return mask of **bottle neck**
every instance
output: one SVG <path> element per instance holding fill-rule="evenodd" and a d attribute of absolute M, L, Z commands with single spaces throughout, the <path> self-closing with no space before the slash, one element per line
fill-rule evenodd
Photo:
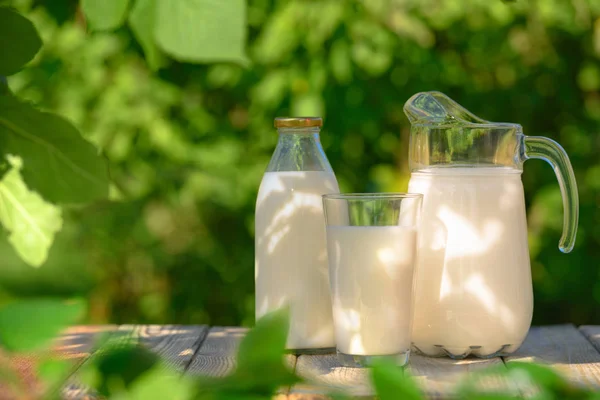
<path fill-rule="evenodd" d="M 319 135 L 320 131 L 318 127 L 312 127 L 308 128 L 278 128 L 279 139 L 275 151 L 267 168 L 267 172 L 290 171 L 323 171 L 332 172 L 332 169 L 322 148 Z"/>

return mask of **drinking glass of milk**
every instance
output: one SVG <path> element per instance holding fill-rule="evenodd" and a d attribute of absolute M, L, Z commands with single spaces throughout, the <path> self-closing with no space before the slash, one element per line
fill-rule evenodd
<path fill-rule="evenodd" d="M 296 353 L 310 353 L 333 352 L 335 347 L 330 293 L 323 207 L 321 196 L 327 193 L 339 193 L 337 181 L 321 145 L 319 136 L 322 119 L 314 117 L 276 118 L 275 123 L 279 136 L 277 146 L 261 182 L 256 203 L 255 228 L 255 275 L 256 295 L 255 314 L 257 320 L 269 312 L 286 306 L 290 311 L 290 322 L 286 349 Z"/>
<path fill-rule="evenodd" d="M 413 273 L 414 272 L 417 244 L 417 231 L 423 195 L 418 194 L 374 193 L 370 194 L 329 194 L 323 196 L 327 235 L 327 244 L 334 324 L 338 358 L 343 365 L 355 367 L 368 366 L 374 358 L 390 358 L 400 365 L 408 363 L 411 343 Z"/>

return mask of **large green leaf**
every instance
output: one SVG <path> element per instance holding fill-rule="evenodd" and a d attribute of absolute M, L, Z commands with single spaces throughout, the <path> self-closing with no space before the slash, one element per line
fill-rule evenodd
<path fill-rule="evenodd" d="M 246 0 L 238 0 L 217 1 L 213 0 L 157 0 L 157 8 L 155 34 L 155 39 L 161 48 L 176 59 L 182 61 L 199 62 L 230 61 L 246 63 L 244 48 L 246 37 Z"/>
<path fill-rule="evenodd" d="M 55 235 L 62 227 L 61 211 L 58 207 L 46 202 L 36 193 L 29 190 L 24 183 L 17 168 L 13 168 L 0 180 L 0 222 L 9 233 L 9 241 L 23 260 L 29 264 L 37 267 L 44 263 L 47 257 Z"/>
<path fill-rule="evenodd" d="M 136 0 L 129 16 L 129 24 L 136 38 L 143 48 L 147 62 L 152 70 L 158 70 L 165 62 L 165 58 L 156 44 L 154 38 L 154 31 L 156 16 L 156 0 Z"/>
<path fill-rule="evenodd" d="M 85 311 L 85 304 L 80 301 L 67 301 L 55 299 L 32 299 L 9 303 L 0 309 L 0 339 L 3 349 L 16 352 L 34 350 L 47 344 L 62 330 L 78 321 L 83 315 Z"/>
<path fill-rule="evenodd" d="M 245 392 L 254 394 L 273 395 L 278 387 L 292 385 L 300 380 L 284 365 L 284 356 L 289 323 L 289 313 L 287 309 L 283 309 L 268 314 L 260 319 L 252 330 L 241 341 L 238 354 L 238 367 L 232 376 L 230 391 L 235 392 Z"/>
<path fill-rule="evenodd" d="M 129 386 L 126 394 L 122 393 L 124 397 L 112 396 L 113 399 L 142 400 L 162 400 L 167 399 L 180 400 L 193 399 L 192 394 L 194 391 L 194 381 L 188 377 L 182 377 L 179 373 L 170 370 L 161 365 L 157 365 L 146 372 L 137 377 Z"/>
<path fill-rule="evenodd" d="M 53 358 L 44 359 L 38 366 L 37 371 L 37 376 L 43 380 L 46 390 L 47 397 L 45 397 L 45 400 L 57 400 L 63 398 L 58 396 L 62 387 L 64 387 L 66 381 L 73 371 L 76 361 L 69 359 L 63 359 L 61 360 Z"/>
<path fill-rule="evenodd" d="M 11 9 L 4 7 L 0 7 L 0 75 L 10 75 L 15 73 L 34 57 L 42 45 L 42 42 L 33 24 L 27 19 Z"/>
<path fill-rule="evenodd" d="M 156 354 L 151 352 L 142 346 L 134 345 L 125 345 L 113 344 L 106 347 L 103 353 L 98 354 L 98 358 L 94 360 L 94 364 L 99 374 L 99 383 L 97 389 L 100 394 L 109 397 L 115 394 L 112 390 L 119 389 L 125 389 L 135 382 L 138 378 L 152 369 L 158 366 L 159 360 Z"/>
<path fill-rule="evenodd" d="M 237 369 L 227 377 L 219 379 L 204 379 L 199 382 L 200 398 L 234 398 L 239 399 L 272 398 L 279 387 L 291 385 L 301 380 L 284 365 L 284 356 L 286 340 L 288 329 L 288 311 L 284 309 L 267 315 L 260 319 L 254 329 L 250 330 L 241 342 L 239 348 Z"/>
<path fill-rule="evenodd" d="M 0 148 L 4 154 L 12 154 L 20 156 L 23 161 L 22 175 L 28 187 L 42 195 L 44 199 L 57 203 L 79 203 L 107 197 L 109 184 L 107 165 L 94 146 L 83 138 L 74 126 L 64 119 L 56 115 L 38 111 L 29 105 L 21 102 L 11 96 L 0 96 Z"/>
<path fill-rule="evenodd" d="M 376 392 L 378 396 L 381 400 L 393 400 L 397 399 L 416 400 L 421 400 L 423 396 L 413 380 L 409 377 L 404 375 L 403 370 L 392 363 L 381 361 L 373 365 L 372 375 L 371 375 Z"/>
<path fill-rule="evenodd" d="M 129 1 L 130 0 L 81 0 L 81 6 L 83 11 L 91 28 L 94 30 L 111 30 L 120 27 L 124 22 L 126 17 Z"/>
<path fill-rule="evenodd" d="M 254 328 L 244 338 L 239 345 L 238 362 L 239 368 L 252 368 L 258 365 L 273 364 L 281 363 L 282 357 L 284 353 L 289 324 L 289 313 L 287 309 L 282 309 L 266 315 L 259 320 Z"/>

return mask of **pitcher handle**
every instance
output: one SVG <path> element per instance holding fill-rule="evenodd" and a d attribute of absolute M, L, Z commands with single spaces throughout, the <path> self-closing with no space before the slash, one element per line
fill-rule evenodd
<path fill-rule="evenodd" d="M 562 196 L 564 213 L 563 218 L 563 232 L 559 242 L 559 248 L 563 253 L 567 253 L 571 252 L 575 244 L 579 213 L 579 205 L 577 185 L 573 169 L 567 154 L 560 144 L 553 140 L 545 137 L 533 136 L 524 136 L 523 143 L 523 160 L 534 159 L 542 159 L 549 163 L 554 169 L 560 188 Z"/>

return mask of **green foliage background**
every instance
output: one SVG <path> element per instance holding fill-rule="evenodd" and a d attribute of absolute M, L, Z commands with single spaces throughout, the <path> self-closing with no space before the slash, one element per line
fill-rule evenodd
<path fill-rule="evenodd" d="M 402 111 L 403 102 L 417 91 L 440 89 L 485 119 L 522 123 L 526 134 L 548 136 L 560 142 L 570 155 L 579 186 L 581 215 L 576 248 L 565 256 L 557 248 L 562 222 L 562 203 L 552 169 L 541 161 L 527 161 L 524 173 L 535 296 L 534 323 L 600 323 L 600 2 L 593 0 L 536 0 L 509 2 L 482 0 L 285 0 L 249 0 L 248 5 L 248 66 L 226 63 L 199 65 L 171 62 L 153 73 L 129 27 L 111 33 L 87 31 L 77 0 L 19 0 L 10 2 L 34 22 L 45 44 L 31 67 L 8 79 L 14 93 L 71 120 L 109 159 L 113 184 L 110 201 L 63 209 L 63 229 L 57 235 L 46 266 L 34 271 L 22 262 L 5 239 L 0 244 L 0 283 L 2 296 L 51 294 L 89 297 L 89 322 L 251 324 L 254 319 L 253 226 L 254 202 L 259 183 L 277 139 L 271 120 L 280 115 L 322 115 L 325 119 L 322 143 L 344 191 L 405 191 L 409 176 L 407 165 L 408 123 Z"/>

